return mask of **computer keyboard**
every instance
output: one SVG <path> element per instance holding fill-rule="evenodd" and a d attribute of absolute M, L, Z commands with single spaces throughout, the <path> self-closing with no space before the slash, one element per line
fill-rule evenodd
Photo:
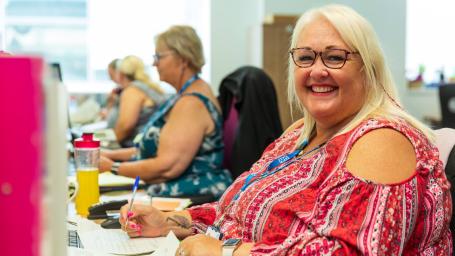
<path fill-rule="evenodd" d="M 77 232 L 77 230 L 68 230 L 68 245 L 69 247 L 84 248 L 81 241 L 79 236 Z"/>

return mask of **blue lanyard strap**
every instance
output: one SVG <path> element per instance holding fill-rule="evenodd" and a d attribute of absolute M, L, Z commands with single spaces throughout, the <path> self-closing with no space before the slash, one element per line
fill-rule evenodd
<path fill-rule="evenodd" d="M 152 117 L 155 119 L 153 120 L 155 120 L 167 113 L 175 103 L 184 91 L 195 81 L 200 78 L 199 77 L 198 74 L 196 74 L 186 81 L 182 87 L 178 92 L 178 93 L 169 99 L 168 100 L 168 101 L 164 103 L 162 107 L 160 107 Z M 150 121 L 152 119 L 151 117 Z"/>
<path fill-rule="evenodd" d="M 304 148 L 308 145 L 308 140 L 305 139 L 302 143 L 296 150 L 292 152 L 279 157 L 275 159 L 270 163 L 265 171 L 256 179 L 256 174 L 249 174 L 246 178 L 239 192 L 233 197 L 233 201 L 237 200 L 241 193 L 247 189 L 250 185 L 275 173 L 280 171 L 292 163 L 294 161 L 290 161 L 300 154 Z M 317 150 L 322 147 L 326 143 L 324 142 L 304 154 L 303 156 L 307 155 Z"/>
<path fill-rule="evenodd" d="M 196 74 L 186 81 L 182 87 L 178 92 L 178 93 L 170 98 L 157 109 L 150 118 L 149 120 L 142 130 L 142 133 L 145 134 L 148 130 L 157 120 L 163 116 L 169 111 L 179 98 L 184 91 L 195 81 L 200 78 L 199 77 L 197 73 Z M 138 142 L 134 145 L 138 148 L 140 148 L 140 144 Z"/>
<path fill-rule="evenodd" d="M 256 174 L 249 174 L 246 178 L 242 186 L 238 192 L 234 196 L 232 200 L 225 209 L 221 216 L 218 220 L 214 222 L 213 226 L 218 227 L 223 221 L 226 215 L 230 210 L 233 206 L 235 201 L 239 198 L 240 194 L 248 188 L 252 184 L 275 173 L 280 171 L 295 161 L 290 161 L 296 158 L 308 144 L 308 140 L 306 138 L 302 143 L 296 150 L 292 152 L 279 157 L 271 162 L 270 163 L 265 171 L 260 175 L 256 179 Z M 324 142 L 305 153 L 301 155 L 302 157 L 311 153 L 319 149 L 324 146 L 327 142 Z"/>
<path fill-rule="evenodd" d="M 199 77 L 197 73 L 196 74 L 191 77 L 191 78 L 186 81 L 182 87 L 178 92 L 179 95 L 181 95 L 192 83 L 198 79 L 199 79 Z"/>

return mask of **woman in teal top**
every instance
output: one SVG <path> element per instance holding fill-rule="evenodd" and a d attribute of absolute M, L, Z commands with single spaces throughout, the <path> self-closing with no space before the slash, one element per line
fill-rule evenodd
<path fill-rule="evenodd" d="M 100 170 L 130 177 L 140 176 L 142 180 L 150 184 L 148 191 L 152 196 L 188 196 L 207 195 L 220 196 L 233 180 L 228 171 L 222 168 L 222 162 L 223 154 L 221 114 L 220 107 L 208 84 L 197 76 L 204 64 L 201 42 L 194 29 L 188 26 L 174 26 L 157 36 L 156 43 L 155 65 L 162 80 L 172 85 L 179 92 L 162 105 L 152 116 L 141 134 L 135 140 L 138 147 L 111 151 L 103 151 L 100 161 Z"/>

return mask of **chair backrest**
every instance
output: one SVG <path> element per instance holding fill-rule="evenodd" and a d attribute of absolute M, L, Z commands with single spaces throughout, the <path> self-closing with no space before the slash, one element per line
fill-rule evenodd
<path fill-rule="evenodd" d="M 231 174 L 235 178 L 245 171 L 249 170 L 251 166 L 258 160 L 267 146 L 282 134 L 282 129 L 278 109 L 276 93 L 273 83 L 269 76 L 262 70 L 258 68 L 249 66 L 245 66 L 238 69 L 228 75 L 223 79 L 219 88 L 219 94 L 218 98 L 223 112 L 224 128 L 225 156 L 224 167 L 230 170 Z"/>
<path fill-rule="evenodd" d="M 232 168 L 231 160 L 232 156 L 232 151 L 236 134 L 238 123 L 238 112 L 235 106 L 235 98 L 233 98 L 231 102 L 227 107 L 229 108 L 228 115 L 223 124 L 223 140 L 225 148 L 224 150 L 223 167 L 229 170 L 233 169 Z"/>
<path fill-rule="evenodd" d="M 442 119 L 442 127 L 446 127 L 455 128 L 455 84 L 446 84 L 439 87 L 439 94 L 440 104 Z"/>
<path fill-rule="evenodd" d="M 450 190 L 452 199 L 452 206 L 455 207 L 455 129 L 447 128 L 443 128 L 435 131 L 436 135 L 436 144 L 439 150 L 440 155 L 440 159 L 443 163 L 445 172 L 447 178 L 451 184 Z M 453 211 L 450 227 L 452 234 L 455 234 L 455 216 Z M 455 239 L 454 242 L 454 248 L 455 246 Z"/>

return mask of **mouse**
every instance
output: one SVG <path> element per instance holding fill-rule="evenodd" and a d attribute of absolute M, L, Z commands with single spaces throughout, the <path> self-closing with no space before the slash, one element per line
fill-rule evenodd
<path fill-rule="evenodd" d="M 121 227 L 120 223 L 118 218 L 108 218 L 100 224 L 101 226 L 102 227 L 106 229 L 120 229 Z"/>

